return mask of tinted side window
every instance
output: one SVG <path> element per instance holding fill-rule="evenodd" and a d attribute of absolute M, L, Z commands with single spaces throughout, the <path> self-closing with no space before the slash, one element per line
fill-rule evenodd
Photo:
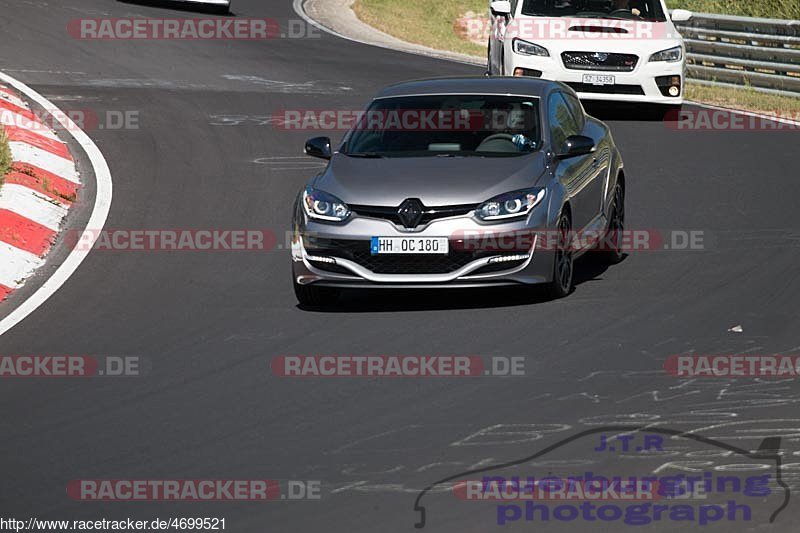
<path fill-rule="evenodd" d="M 576 120 L 579 130 L 582 131 L 585 124 L 585 113 L 583 107 L 578 98 L 571 94 L 567 93 L 562 93 Z"/>
<path fill-rule="evenodd" d="M 560 150 L 568 136 L 580 134 L 580 130 L 566 102 L 560 93 L 552 93 L 549 99 L 548 106 L 548 119 L 551 135 L 551 141 L 553 150 Z"/>
<path fill-rule="evenodd" d="M 516 15 L 517 11 L 517 7 L 519 3 L 519 0 L 512 0 L 511 3 L 511 13 L 512 17 Z"/>

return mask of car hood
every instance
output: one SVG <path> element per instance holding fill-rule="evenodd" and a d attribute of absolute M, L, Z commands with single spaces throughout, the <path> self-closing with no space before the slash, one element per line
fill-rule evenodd
<path fill-rule="evenodd" d="M 513 35 L 536 43 L 548 49 L 552 56 L 563 51 L 596 51 L 618 53 L 637 53 L 656 52 L 680 44 L 682 37 L 671 21 L 658 22 L 640 21 L 624 21 L 612 19 L 586 19 L 565 17 L 547 20 L 559 23 L 550 29 L 536 30 L 534 23 L 540 22 L 541 17 L 522 16 L 517 20 L 518 28 Z"/>
<path fill-rule="evenodd" d="M 545 172 L 545 156 L 540 152 L 524 156 L 514 157 L 412 157 L 373 159 L 349 157 L 338 153 L 334 155 L 326 171 L 312 182 L 314 187 L 334 195 L 350 205 L 398 206 L 407 198 L 418 198 L 427 206 L 436 206 L 480 203 L 500 194 L 533 186 Z"/>

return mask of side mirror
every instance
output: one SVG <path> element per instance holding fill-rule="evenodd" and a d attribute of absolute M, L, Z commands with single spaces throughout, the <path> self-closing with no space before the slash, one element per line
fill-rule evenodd
<path fill-rule="evenodd" d="M 567 138 L 561 150 L 558 155 L 558 159 L 566 159 L 591 153 L 595 147 L 594 140 L 589 137 L 578 135 L 574 135 Z"/>
<path fill-rule="evenodd" d="M 324 159 L 331 159 L 332 155 L 331 144 L 330 138 L 326 137 L 317 137 L 307 140 L 306 142 L 304 151 L 307 155 Z"/>
<path fill-rule="evenodd" d="M 507 16 L 511 14 L 511 2 L 508 0 L 499 0 L 491 2 L 490 7 L 492 14 L 496 16 L 501 15 Z"/>
<path fill-rule="evenodd" d="M 671 16 L 672 21 L 677 22 L 686 22 L 690 20 L 693 16 L 693 12 L 688 10 L 682 9 L 676 9 L 672 11 Z"/>

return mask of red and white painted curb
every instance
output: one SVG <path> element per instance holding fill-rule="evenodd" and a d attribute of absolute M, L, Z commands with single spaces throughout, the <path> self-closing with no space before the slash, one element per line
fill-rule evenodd
<path fill-rule="evenodd" d="M 80 181 L 73 158 L 66 144 L 32 111 L 30 107 L 13 89 L 0 84 L 0 121 L 7 134 L 13 159 L 13 166 L 0 189 L 0 302 L 21 285 L 44 263 L 44 259 L 60 231 L 63 220 L 77 197 Z"/>

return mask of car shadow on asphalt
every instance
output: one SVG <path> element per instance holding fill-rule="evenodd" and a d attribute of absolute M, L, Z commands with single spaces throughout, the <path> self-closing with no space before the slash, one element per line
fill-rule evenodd
<path fill-rule="evenodd" d="M 206 6 L 192 2 L 188 2 L 177 0 L 117 0 L 122 3 L 136 5 L 179 11 L 188 12 L 208 14 L 232 16 L 236 16 L 233 12 L 227 13 L 221 8 L 217 6 L 211 5 Z"/>
<path fill-rule="evenodd" d="M 336 313 L 371 313 L 503 308 L 527 306 L 547 303 L 551 301 L 540 287 L 504 286 L 497 287 L 462 289 L 370 289 L 344 290 L 339 300 L 333 305 L 316 307 L 297 305 L 298 309 L 311 312 Z M 602 281 L 602 275 L 611 267 L 590 253 L 576 260 L 574 277 L 576 292 L 580 290 L 580 286 L 590 281 Z M 566 297 L 565 301 L 569 300 L 571 295 Z"/>
<path fill-rule="evenodd" d="M 583 106 L 588 114 L 602 121 L 612 121 L 667 122 L 677 121 L 679 116 L 678 110 L 672 107 L 655 104 L 635 104 L 619 102 L 583 101 Z"/>

